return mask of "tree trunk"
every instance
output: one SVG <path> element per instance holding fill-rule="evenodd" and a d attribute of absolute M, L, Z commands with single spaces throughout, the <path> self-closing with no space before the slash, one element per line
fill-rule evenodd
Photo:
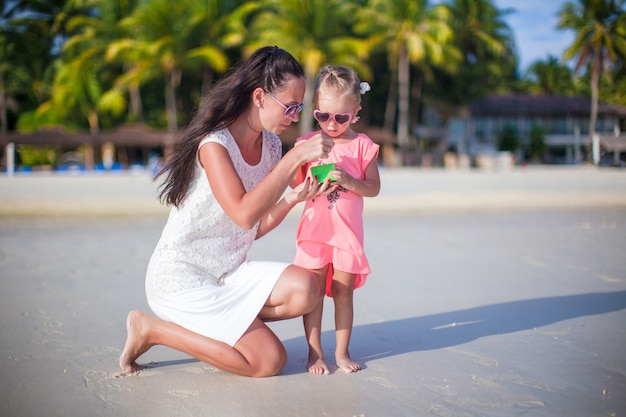
<path fill-rule="evenodd" d="M 313 127 L 312 108 L 312 100 L 315 77 L 309 74 L 306 74 L 305 81 L 306 87 L 304 99 L 304 107 L 302 112 L 300 116 L 299 129 L 300 135 L 303 135 L 307 133 L 312 131 Z"/>
<path fill-rule="evenodd" d="M 181 76 L 181 71 L 175 68 L 166 78 L 166 101 L 167 123 L 167 128 L 169 133 L 175 133 L 177 130 L 177 119 L 176 98 L 176 94 L 177 88 L 180 82 Z"/>
<path fill-rule="evenodd" d="M 405 47 L 402 47 L 400 52 L 398 70 L 399 104 L 397 131 L 398 142 L 403 160 L 403 164 L 405 164 L 405 157 L 407 153 L 409 144 L 409 69 L 409 64 L 408 55 Z"/>
<path fill-rule="evenodd" d="M 8 132 L 7 120 L 8 120 L 7 114 L 7 110 L 6 99 L 4 88 L 4 79 L 3 74 L 1 69 L 0 72 L 0 137 L 5 138 Z M 10 144 L 5 148 L 5 152 L 3 153 L 3 157 L 0 161 L 0 165 L 7 167 L 7 172 L 9 175 L 13 175 L 12 169 L 14 168 L 13 164 L 14 152 L 14 144 Z M 10 151 L 11 155 L 8 155 Z"/>
<path fill-rule="evenodd" d="M 590 161 L 592 157 L 592 145 L 593 137 L 596 132 L 596 127 L 598 107 L 599 95 L 598 89 L 599 79 L 602 67 L 602 58 L 601 51 L 595 51 L 595 52 L 592 64 L 591 83 L 591 107 L 589 129 L 589 138 L 587 146 L 586 161 Z"/>
<path fill-rule="evenodd" d="M 420 113 L 421 109 L 421 105 L 422 89 L 424 77 L 422 72 L 418 70 L 419 71 L 415 71 L 414 79 L 412 84 L 411 93 L 411 100 L 410 102 L 414 104 L 414 109 L 412 113 L 414 116 L 414 118 L 410 117 L 409 116 L 410 124 L 419 124 L 421 117 Z"/>
<path fill-rule="evenodd" d="M 5 92 L 5 88 L 3 72 L 0 70 L 0 137 L 6 137 L 8 131 L 7 120 L 8 120 L 7 115 L 7 109 Z"/>
<path fill-rule="evenodd" d="M 132 83 L 129 87 L 129 92 L 131 108 L 131 113 L 133 121 L 144 122 L 143 115 L 142 104 L 139 86 L 135 83 Z"/>
<path fill-rule="evenodd" d="M 390 135 L 393 133 L 393 126 L 395 121 L 395 117 L 397 108 L 398 82 L 398 72 L 392 69 L 391 74 L 391 80 L 389 86 L 385 111 L 383 128 L 383 132 Z"/>
<path fill-rule="evenodd" d="M 99 133 L 99 121 L 97 113 L 95 110 L 91 110 L 88 115 L 88 119 L 91 138 L 95 140 Z M 89 171 L 93 171 L 95 163 L 94 151 L 94 147 L 93 143 L 87 143 L 85 149 L 85 168 Z"/>

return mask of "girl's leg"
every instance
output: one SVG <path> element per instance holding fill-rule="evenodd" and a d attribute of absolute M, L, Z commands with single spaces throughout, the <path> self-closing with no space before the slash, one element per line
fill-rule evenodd
<path fill-rule="evenodd" d="M 336 348 L 335 355 L 337 366 L 347 372 L 355 372 L 361 370 L 361 365 L 352 360 L 350 357 L 348 349 L 350 341 L 353 323 L 353 301 L 354 283 L 355 275 L 335 269 L 332 284 L 332 292 L 334 301 L 335 309 Z"/>
<path fill-rule="evenodd" d="M 323 310 L 323 301 L 325 293 L 326 278 L 329 266 L 327 266 L 321 269 L 313 271 L 315 274 L 319 283 L 318 302 L 316 307 L 309 313 L 303 316 L 303 321 L 305 333 L 309 349 L 307 368 L 308 372 L 315 374 L 329 374 L 330 370 L 324 360 L 323 350 L 321 344 L 321 326 Z"/>
<path fill-rule="evenodd" d="M 266 325 L 259 318 L 255 320 L 234 347 L 188 330 L 176 324 L 158 319 L 139 311 L 130 311 L 127 320 L 127 340 L 123 351 L 120 357 L 120 365 L 125 372 L 134 372 L 144 368 L 136 363 L 136 359 L 154 345 L 162 345 L 180 351 L 223 370 L 244 376 L 259 377 L 271 376 L 277 374 L 286 362 L 287 356 L 282 343 Z"/>
<path fill-rule="evenodd" d="M 319 303 L 319 286 L 313 273 L 305 269 L 290 265 L 282 274 L 258 317 L 233 348 L 226 344 L 190 331 L 173 323 L 164 321 L 138 311 L 130 311 L 127 320 L 127 340 L 119 361 L 123 371 L 134 372 L 143 368 L 136 363 L 137 358 L 155 345 L 163 345 L 178 350 L 221 369 L 237 374 L 258 377 L 275 375 L 284 366 L 287 357 L 283 345 L 270 329 L 261 320 L 277 320 L 295 317 L 312 311 Z"/>

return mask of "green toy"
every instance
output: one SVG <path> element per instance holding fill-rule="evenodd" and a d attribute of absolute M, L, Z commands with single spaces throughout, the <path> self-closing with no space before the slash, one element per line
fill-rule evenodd
<path fill-rule="evenodd" d="M 335 163 L 326 164 L 314 166 L 311 167 L 311 176 L 313 177 L 317 176 L 318 182 L 322 183 L 329 179 L 332 181 L 336 181 L 336 178 L 332 177 L 329 173 L 335 169 Z"/>

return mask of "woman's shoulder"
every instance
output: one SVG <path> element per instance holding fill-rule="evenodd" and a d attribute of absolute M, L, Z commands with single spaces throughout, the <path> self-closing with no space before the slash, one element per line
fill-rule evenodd
<path fill-rule="evenodd" d="M 200 142 L 199 147 L 200 147 L 209 142 L 213 142 L 218 143 L 226 147 L 230 141 L 231 137 L 226 127 L 221 127 L 207 134 Z"/>

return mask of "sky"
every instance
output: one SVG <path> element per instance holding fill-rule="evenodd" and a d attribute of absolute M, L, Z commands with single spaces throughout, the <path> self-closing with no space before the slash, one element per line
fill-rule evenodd
<path fill-rule="evenodd" d="M 504 19 L 512 29 L 515 37 L 520 64 L 519 69 L 522 75 L 535 60 L 546 60 L 549 54 L 561 59 L 563 53 L 574 40 L 575 33 L 570 30 L 560 30 L 556 29 L 558 22 L 558 12 L 567 1 L 561 0 L 494 0 L 493 3 L 500 9 L 510 8 L 515 10 L 507 15 Z"/>

